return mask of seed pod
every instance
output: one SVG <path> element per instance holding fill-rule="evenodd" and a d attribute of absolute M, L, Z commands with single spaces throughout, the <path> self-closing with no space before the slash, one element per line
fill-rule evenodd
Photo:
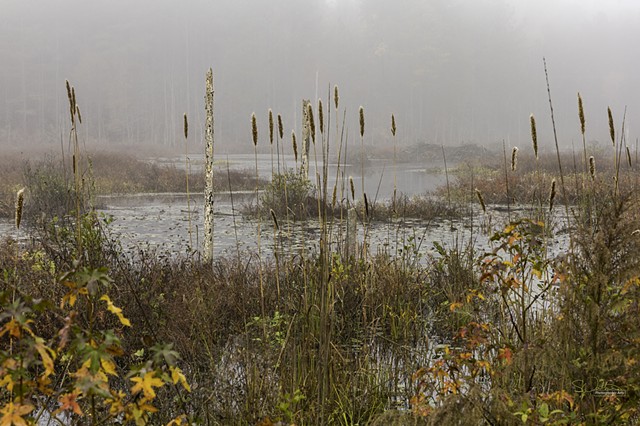
<path fill-rule="evenodd" d="M 476 188 L 475 191 L 479 201 L 482 209 L 485 214 L 486 214 L 486 206 L 481 192 Z"/>
<path fill-rule="evenodd" d="M 271 109 L 268 110 L 269 131 L 270 144 L 272 145 L 273 143 L 274 123 L 273 118 L 273 114 Z"/>
<path fill-rule="evenodd" d="M 628 163 L 629 167 L 632 167 L 632 162 L 631 157 L 630 150 L 628 146 L 626 146 L 626 151 Z"/>
<path fill-rule="evenodd" d="M 585 134 L 585 117 L 583 107 L 583 102 L 580 94 L 578 91 L 578 101 L 579 117 L 581 128 L 581 132 L 584 137 Z"/>
<path fill-rule="evenodd" d="M 185 139 L 189 138 L 188 137 L 188 122 L 187 115 L 188 114 L 184 113 L 184 125 L 183 123 L 184 135 Z"/>
<path fill-rule="evenodd" d="M 279 230 L 279 226 L 275 213 L 273 209 L 270 209 L 270 213 L 272 217 L 276 230 Z"/>
<path fill-rule="evenodd" d="M 396 134 L 396 126 L 395 117 L 393 113 L 391 116 L 391 132 L 394 137 Z"/>
<path fill-rule="evenodd" d="M 257 125 L 256 117 L 255 113 L 252 113 L 251 119 L 252 129 L 252 136 L 254 147 L 258 146 L 257 145 L 258 136 Z"/>
<path fill-rule="evenodd" d="M 535 117 L 531 113 L 530 118 L 531 134 L 533 146 L 533 148 L 536 159 L 538 159 L 538 149 L 537 134 Z"/>
<path fill-rule="evenodd" d="M 339 92 L 338 87 L 336 84 L 334 87 L 334 102 L 336 110 L 338 109 L 339 101 Z"/>
<path fill-rule="evenodd" d="M 595 165 L 595 160 L 593 156 L 590 156 L 589 159 L 589 167 L 590 173 L 592 180 L 595 180 L 595 170 L 596 172 Z"/>
<path fill-rule="evenodd" d="M 292 130 L 292 143 L 295 161 L 297 162 L 298 158 L 298 152 L 296 138 L 295 131 Z"/>
<path fill-rule="evenodd" d="M 318 102 L 318 116 L 320 129 L 320 133 L 324 135 L 324 121 L 323 108 L 323 104 L 321 99 L 319 99 Z"/>
<path fill-rule="evenodd" d="M 615 134 L 614 123 L 611 110 L 609 106 L 608 109 L 608 117 L 610 136 L 613 145 L 615 146 Z"/>
<path fill-rule="evenodd" d="M 21 222 L 23 213 L 24 195 L 25 188 L 23 188 L 16 192 L 15 216 L 15 223 L 16 229 L 19 229 L 20 227 Z"/>
<path fill-rule="evenodd" d="M 512 151 L 511 162 L 511 169 L 512 171 L 516 171 L 517 165 L 517 157 L 518 149 L 517 147 L 513 147 Z"/>
<path fill-rule="evenodd" d="M 362 106 L 360 106 L 359 111 L 360 132 L 360 136 L 363 137 L 364 133 L 365 120 L 364 119 L 364 110 Z"/>
<path fill-rule="evenodd" d="M 282 118 L 280 114 L 279 113 L 277 117 L 278 127 L 278 131 L 280 139 L 283 139 L 283 129 Z"/>
<path fill-rule="evenodd" d="M 315 145 L 315 132 L 316 134 L 315 127 L 315 123 L 313 113 L 313 109 L 311 103 L 309 103 L 308 106 L 308 112 L 309 128 L 311 135 L 313 144 L 314 143 Z"/>
<path fill-rule="evenodd" d="M 349 176 L 350 187 L 352 198 L 352 200 L 355 200 L 355 193 L 354 184 L 352 176 Z"/>
<path fill-rule="evenodd" d="M 556 180 L 554 179 L 553 178 L 552 182 L 550 194 L 549 199 L 549 211 L 551 212 L 553 208 L 554 201 L 556 194 Z"/>

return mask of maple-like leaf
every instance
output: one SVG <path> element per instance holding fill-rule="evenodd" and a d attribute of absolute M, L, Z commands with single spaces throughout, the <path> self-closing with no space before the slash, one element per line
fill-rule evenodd
<path fill-rule="evenodd" d="M 82 417 L 83 413 L 77 401 L 79 394 L 80 393 L 75 392 L 69 393 L 61 395 L 58 401 L 61 405 L 59 409 L 55 412 L 57 413 L 68 410 L 71 410 L 78 415 Z"/>
<path fill-rule="evenodd" d="M 131 389 L 132 394 L 136 394 L 143 390 L 145 398 L 150 400 L 155 398 L 156 394 L 153 388 L 156 387 L 158 388 L 164 385 L 163 381 L 155 376 L 155 371 L 145 373 L 144 377 L 134 377 L 131 379 L 135 384 Z"/>
<path fill-rule="evenodd" d="M 183 387 L 189 392 L 191 392 L 191 388 L 186 379 L 180 368 L 174 366 L 170 366 L 171 376 L 173 383 L 173 384 L 177 384 L 179 381 Z"/>
<path fill-rule="evenodd" d="M 23 417 L 33 411 L 34 406 L 27 404 L 15 404 L 12 402 L 10 402 L 0 409 L 0 413 L 2 416 L 0 419 L 0 426 L 28 426 L 29 422 Z"/>

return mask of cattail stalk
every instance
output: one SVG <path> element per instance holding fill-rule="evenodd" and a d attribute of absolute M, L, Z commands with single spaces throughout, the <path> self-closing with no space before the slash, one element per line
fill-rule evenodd
<path fill-rule="evenodd" d="M 578 108 L 580 125 L 583 144 L 583 159 L 585 171 L 586 173 L 588 165 L 587 159 L 586 138 L 585 134 L 586 128 L 585 121 L 585 117 L 582 98 L 579 91 L 577 95 L 578 97 Z"/>
<path fill-rule="evenodd" d="M 189 248 L 192 249 L 193 247 L 192 228 L 191 213 L 190 202 L 189 179 L 189 175 L 190 169 L 189 165 L 188 148 L 188 121 L 186 111 L 183 116 L 183 129 L 185 141 L 185 171 L 186 185 L 187 207 L 188 228 L 189 238 Z"/>

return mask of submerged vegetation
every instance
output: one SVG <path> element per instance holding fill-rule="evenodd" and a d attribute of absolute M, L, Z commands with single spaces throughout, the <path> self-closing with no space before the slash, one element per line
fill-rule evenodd
<path fill-rule="evenodd" d="M 300 139 L 301 158 L 323 158 L 319 174 L 307 179 L 308 166 L 277 172 L 261 193 L 257 170 L 238 177 L 236 186 L 256 190 L 255 219 L 259 232 L 274 232 L 274 256 L 245 253 L 204 263 L 197 252 L 180 257 L 149 251 L 126 254 L 109 233 L 109 218 L 95 212 L 95 193 L 150 189 L 185 191 L 185 171 L 117 159 L 118 176 L 102 182 L 108 161 L 74 151 L 73 162 L 51 160 L 8 176 L 12 210 L 18 188 L 26 186 L 24 212 L 35 207 L 39 214 L 29 241 L 4 240 L 0 246 L 0 423 L 21 425 L 46 420 L 59 424 L 204 424 L 208 425 L 343 424 L 413 425 L 470 424 L 635 424 L 640 418 L 640 323 L 640 201 L 635 186 L 637 166 L 628 154 L 628 168 L 622 169 L 619 153 L 609 167 L 603 153 L 585 151 L 567 176 L 538 154 L 537 135 L 532 131 L 534 154 L 529 162 L 522 147 L 496 167 L 463 166 L 441 197 L 409 197 L 397 192 L 390 201 L 374 202 L 338 169 L 335 187 L 327 184 L 328 120 L 334 117 L 337 158 L 346 158 L 347 141 L 342 136 L 337 85 L 331 108 L 307 111 L 309 132 Z M 401 229 L 404 218 L 447 219 L 476 214 L 471 204 L 479 203 L 485 217 L 496 202 L 525 204 L 530 215 L 488 228 L 472 228 L 471 237 L 448 249 L 439 241 L 404 240 L 402 250 L 370 250 L 369 231 L 373 220 Z M 320 237 L 314 250 L 287 251 L 288 230 L 298 219 L 319 221 Z M 75 94 L 69 87 L 73 141 L 76 127 Z M 189 192 L 201 191 L 196 174 L 188 176 Z M 422 258 L 418 245 L 431 243 L 434 255 Z M 254 117 L 251 129 L 255 149 L 260 140 Z M 488 240 L 488 250 L 475 250 L 474 241 Z M 276 135 L 276 170 L 281 170 L 279 140 Z M 360 138 L 364 138 L 364 110 L 360 109 Z M 564 239 L 559 247 L 552 242 L 553 235 Z M 614 138 L 615 152 L 626 152 Z M 398 132 L 393 115 L 391 133 Z"/>

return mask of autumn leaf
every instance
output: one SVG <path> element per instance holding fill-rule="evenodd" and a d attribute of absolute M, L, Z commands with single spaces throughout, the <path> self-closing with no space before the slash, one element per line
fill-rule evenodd
<path fill-rule="evenodd" d="M 451 303 L 449 307 L 450 311 L 453 312 L 458 308 L 463 306 L 463 304 L 459 302 L 453 302 L 455 303 Z"/>
<path fill-rule="evenodd" d="M 152 371 L 147 373 L 142 377 L 135 377 L 131 379 L 135 384 L 131 389 L 132 394 L 136 394 L 143 390 L 145 398 L 150 399 L 155 398 L 156 394 L 153 388 L 156 387 L 160 387 L 164 385 L 163 381 L 161 379 L 154 377 L 156 373 Z"/>
<path fill-rule="evenodd" d="M 0 408 L 0 413 L 2 416 L 0 419 L 0 426 L 27 426 L 30 424 L 22 417 L 34 410 L 34 406 L 27 404 L 24 405 L 20 404 L 15 404 L 12 402 L 10 402 L 1 409 Z"/>
<path fill-rule="evenodd" d="M 77 402 L 77 399 L 80 393 L 75 392 L 69 393 L 61 395 L 58 401 L 61 405 L 59 409 L 55 412 L 57 413 L 68 410 L 71 410 L 79 416 L 83 416 L 83 412 Z"/>
<path fill-rule="evenodd" d="M 103 295 L 100 299 L 101 301 L 105 301 L 107 304 L 107 309 L 112 313 L 117 316 L 120 321 L 122 325 L 131 327 L 131 325 L 130 321 L 126 318 L 124 316 L 122 313 L 122 309 L 114 305 L 110 299 L 107 295 Z"/>
<path fill-rule="evenodd" d="M 54 360 L 56 356 L 56 352 L 44 344 L 44 340 L 38 336 L 35 341 L 35 348 L 39 354 L 42 360 L 43 365 L 45 369 L 44 375 L 47 376 L 51 375 L 54 371 Z"/>
<path fill-rule="evenodd" d="M 179 381 L 185 389 L 189 392 L 191 392 L 191 388 L 186 379 L 180 368 L 172 366 L 170 366 L 171 376 L 173 383 L 173 384 L 177 384 Z"/>

